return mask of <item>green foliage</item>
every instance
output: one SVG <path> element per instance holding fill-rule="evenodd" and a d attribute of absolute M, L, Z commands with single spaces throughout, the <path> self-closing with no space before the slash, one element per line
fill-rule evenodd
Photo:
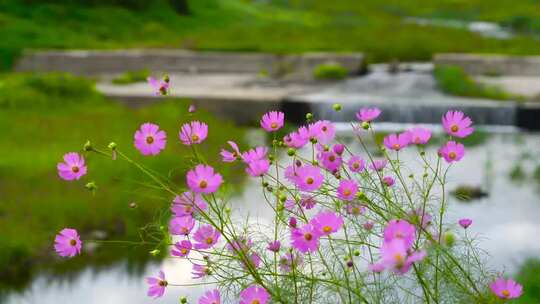
<path fill-rule="evenodd" d="M 497 87 L 480 84 L 476 82 L 468 75 L 464 71 L 461 67 L 455 66 L 437 66 L 433 72 L 439 88 L 444 92 L 448 94 L 460 96 L 484 98 L 499 100 L 507 100 L 514 97 Z"/>
<path fill-rule="evenodd" d="M 515 301 L 517 303 L 540 303 L 540 258 L 529 258 L 521 267 L 516 279 L 519 283 L 523 285 L 524 293 L 520 298 Z"/>
<path fill-rule="evenodd" d="M 149 180 L 125 162 L 108 158 L 92 153 L 85 153 L 89 173 L 79 181 L 67 182 L 57 177 L 56 164 L 61 161 L 64 153 L 72 151 L 81 152 L 85 139 L 90 139 L 94 146 L 104 148 L 112 141 L 116 142 L 120 151 L 151 169 L 161 172 L 173 182 L 175 190 L 180 191 L 183 186 L 185 173 L 193 164 L 186 160 L 192 151 L 178 142 L 177 135 L 180 124 L 193 119 L 209 123 L 210 137 L 199 147 L 209 163 L 215 165 L 218 161 L 219 151 L 226 140 L 231 139 L 243 145 L 244 131 L 231 124 L 218 120 L 203 111 L 192 114 L 187 112 L 188 102 L 175 100 L 140 109 L 130 109 L 109 101 L 94 91 L 90 81 L 63 74 L 46 74 L 42 75 L 15 74 L 1 77 L 2 87 L 0 91 L 0 127 L 8 131 L 0 134 L 0 222 L 0 249 L 0 277 L 19 274 L 16 269 L 8 270 L 6 264 L 28 267 L 25 263 L 31 258 L 45 259 L 49 257 L 55 233 L 65 227 L 77 227 L 86 237 L 95 229 L 105 230 L 109 236 L 115 235 L 123 238 L 138 239 L 139 228 L 149 222 L 165 223 L 168 216 L 156 210 L 166 210 L 172 199 L 171 195 L 155 190 Z M 133 134 L 140 124 L 150 121 L 157 123 L 168 133 L 167 148 L 157 157 L 143 157 L 133 146 Z M 232 166 L 223 166 L 218 169 L 231 184 L 241 184 L 242 177 L 233 173 L 242 171 Z M 95 195 L 83 187 L 89 181 L 95 181 L 98 188 Z M 137 208 L 129 208 L 131 202 L 137 202 Z M 25 101 L 26 97 L 40 102 Z M 15 98 L 17 92 L 24 95 Z"/>
<path fill-rule="evenodd" d="M 348 74 L 348 70 L 336 62 L 331 64 L 323 64 L 316 66 L 313 72 L 314 79 L 327 80 L 335 80 L 344 79 Z"/>
<path fill-rule="evenodd" d="M 141 70 L 139 71 L 130 71 L 123 73 L 125 74 L 120 75 L 112 80 L 113 83 L 121 85 L 134 83 L 139 82 L 145 82 L 150 75 L 150 72 L 147 70 Z"/>

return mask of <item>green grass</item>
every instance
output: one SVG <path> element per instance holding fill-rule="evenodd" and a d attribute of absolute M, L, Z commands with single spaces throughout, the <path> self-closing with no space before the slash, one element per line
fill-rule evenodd
<path fill-rule="evenodd" d="M 140 82 L 145 82 L 150 75 L 150 71 L 146 70 L 141 70 L 139 71 L 129 71 L 122 74 L 118 76 L 112 80 L 112 83 L 120 85 L 130 84 Z"/>
<path fill-rule="evenodd" d="M 467 74 L 464 71 L 461 67 L 455 66 L 437 66 L 434 71 L 434 76 L 438 86 L 443 92 L 453 95 L 477 98 L 484 98 L 498 100 L 520 99 L 508 93 L 497 87 L 481 84 L 476 82 Z"/>
<path fill-rule="evenodd" d="M 408 60 L 428 60 L 436 52 L 467 52 L 525 54 L 540 54 L 540 42 L 528 35 L 520 35 L 513 39 L 503 40 L 485 38 L 462 29 L 415 25 L 403 22 L 403 17 L 414 16 L 433 18 L 452 18 L 516 23 L 515 19 L 520 15 L 536 25 L 540 15 L 535 4 L 525 0 L 509 2 L 500 0 L 486 2 L 481 0 L 447 0 L 419 3 L 413 0 L 395 1 L 368 0 L 364 1 L 345 0 L 330 2 L 319 0 L 304 1 L 196 0 L 189 1 L 191 15 L 180 15 L 164 0 L 157 0 L 145 4 L 143 9 L 133 9 L 129 6 L 108 5 L 101 1 L 94 5 L 85 5 L 72 1 L 35 1 L 3 0 L 0 5 L 0 67 L 9 67 L 22 49 L 42 49 L 97 48 L 102 49 L 140 47 L 179 47 L 198 50 L 245 51 L 261 51 L 283 53 L 314 51 L 365 52 L 372 61 L 386 61 L 391 59 Z"/>
<path fill-rule="evenodd" d="M 315 68 L 313 72 L 313 75 L 315 79 L 324 80 L 336 80 L 343 79 L 347 76 L 349 71 L 345 68 L 339 64 L 323 64 L 316 67 Z"/>
<path fill-rule="evenodd" d="M 519 299 L 514 302 L 518 303 L 528 304 L 531 303 L 540 303 L 540 258 L 530 258 L 523 264 L 516 278 L 519 283 L 523 285 L 524 293 Z"/>
<path fill-rule="evenodd" d="M 243 130 L 228 123 L 217 120 L 201 110 L 193 115 L 187 113 L 188 103 L 176 100 L 137 110 L 127 108 L 107 100 L 93 89 L 93 82 L 64 74 L 32 75 L 21 74 L 0 75 L 0 128 L 7 131 L 0 134 L 0 225 L 0 281 L 15 276 L 29 265 L 52 257 L 52 243 L 55 233 L 65 227 L 76 227 L 86 237 L 94 229 L 105 230 L 111 236 L 130 239 L 137 238 L 138 228 L 149 222 L 164 220 L 162 212 L 166 210 L 172 198 L 164 193 L 151 188 L 148 179 L 123 161 L 110 159 L 99 155 L 85 153 L 89 172 L 81 181 L 67 182 L 57 177 L 56 166 L 63 154 L 70 151 L 81 151 L 85 140 L 90 139 L 96 146 L 105 147 L 113 140 L 125 154 L 171 179 L 178 190 L 183 187 L 185 171 L 193 165 L 186 159 L 191 152 L 189 148 L 180 144 L 177 135 L 181 123 L 194 119 L 203 120 L 209 124 L 209 138 L 199 146 L 210 164 L 214 164 L 231 184 L 241 184 L 242 178 L 234 172 L 242 171 L 232 166 L 219 166 L 218 158 L 219 150 L 227 139 L 243 142 Z M 168 133 L 167 148 L 158 157 L 143 157 L 133 146 L 133 134 L 140 124 L 149 121 L 157 123 Z M 83 187 L 87 181 L 95 181 L 99 187 L 94 195 Z M 133 201 L 139 206 L 134 210 L 127 206 Z"/>

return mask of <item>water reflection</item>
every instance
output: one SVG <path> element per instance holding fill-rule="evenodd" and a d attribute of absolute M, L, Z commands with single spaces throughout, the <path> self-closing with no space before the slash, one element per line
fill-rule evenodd
<path fill-rule="evenodd" d="M 469 147 L 465 158 L 450 171 L 448 187 L 449 191 L 462 184 L 481 186 L 489 192 L 489 196 L 481 198 L 472 203 L 463 203 L 454 198 L 450 198 L 448 213 L 449 223 L 456 223 L 461 217 L 470 217 L 474 222 L 467 232 L 482 238 L 481 246 L 492 255 L 486 262 L 494 269 L 514 272 L 527 257 L 540 256 L 540 224 L 538 220 L 540 213 L 540 197 L 536 181 L 528 179 L 518 183 L 510 181 L 510 173 L 516 162 L 522 163 L 529 172 L 540 163 L 535 159 L 522 160 L 524 153 L 538 153 L 540 149 L 540 134 L 499 133 L 491 135 L 480 145 Z M 96 272 L 91 267 L 66 280 L 52 279 L 44 275 L 37 276 L 27 289 L 22 294 L 11 294 L 4 302 L 8 304 L 23 304 L 27 303 L 54 304 L 63 301 L 75 301 L 79 304 L 94 303 L 136 304 L 151 302 L 146 296 L 146 287 L 143 278 L 148 275 L 155 275 L 161 268 L 165 271 L 170 282 L 181 284 L 197 283 L 201 280 L 191 280 L 191 265 L 185 260 L 168 258 L 159 263 L 148 263 L 143 265 L 136 275 L 130 275 L 123 262 L 115 264 L 102 271 Z M 259 181 L 251 178 L 241 195 L 234 199 L 233 208 L 262 224 L 269 224 L 268 211 L 259 188 Z M 168 288 L 165 296 L 157 302 L 164 303 L 176 303 L 180 296 L 188 296 L 192 302 L 202 294 L 204 288 L 198 287 L 175 288 Z M 413 150 L 403 154 L 403 158 L 415 158 Z M 428 153 L 435 153 L 437 146 L 430 146 Z M 410 166 L 420 165 L 417 161 L 412 161 Z"/>

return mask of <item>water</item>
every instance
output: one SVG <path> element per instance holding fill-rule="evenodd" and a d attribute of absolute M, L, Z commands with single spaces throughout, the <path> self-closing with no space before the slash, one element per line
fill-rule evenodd
<path fill-rule="evenodd" d="M 540 257 L 540 223 L 537 218 L 540 213 L 540 183 L 530 178 L 518 183 L 512 182 L 509 178 L 509 172 L 520 159 L 528 177 L 540 162 L 533 157 L 523 158 L 524 154 L 535 155 L 540 151 L 540 134 L 505 132 L 492 134 L 486 142 L 480 145 L 468 148 L 465 158 L 450 170 L 448 190 L 454 189 L 459 184 L 480 185 L 490 193 L 488 197 L 473 202 L 463 203 L 451 198 L 449 205 L 448 220 L 452 223 L 463 217 L 470 217 L 474 222 L 467 232 L 483 237 L 481 246 L 491 254 L 488 264 L 492 268 L 513 273 L 527 257 Z M 170 282 L 176 284 L 187 284 L 201 282 L 190 278 L 191 266 L 186 260 L 170 258 L 156 264 L 146 264 L 142 275 L 133 275 L 128 272 L 125 264 L 121 262 L 107 269 L 97 272 L 88 268 L 73 277 L 64 280 L 52 279 L 44 275 L 38 275 L 22 293 L 13 293 L 6 298 L 5 304 L 55 304 L 61 302 L 120 304 L 154 303 L 146 295 L 145 276 L 154 275 L 162 268 Z M 252 178 L 238 198 L 234 200 L 234 207 L 244 215 L 250 214 L 254 220 L 262 224 L 270 223 L 269 213 L 264 203 L 257 180 Z M 192 302 L 200 296 L 204 289 L 199 287 L 170 287 L 163 298 L 155 303 L 177 303 L 179 297 L 188 295 Z M 413 154 L 411 149 L 403 158 L 412 158 Z M 435 147 L 430 147 L 428 153 L 434 153 Z"/>

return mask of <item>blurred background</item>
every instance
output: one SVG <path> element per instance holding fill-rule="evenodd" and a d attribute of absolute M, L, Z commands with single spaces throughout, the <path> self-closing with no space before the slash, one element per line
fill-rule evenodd
<path fill-rule="evenodd" d="M 449 191 L 452 195 L 449 218 L 471 217 L 475 223 L 468 229 L 491 255 L 487 264 L 514 277 L 525 286 L 525 294 L 517 303 L 540 303 L 540 159 L 540 56 L 540 12 L 540 0 L 395 0 L 153 0 L 0 0 L 0 231 L 0 233 L 0 303 L 56 303 L 63 300 L 75 300 L 79 303 L 148 303 L 143 277 L 164 268 L 173 282 L 190 283 L 190 267 L 167 258 L 167 248 L 155 257 L 148 253 L 156 247 L 148 245 L 86 245 L 84 255 L 65 261 L 56 257 L 52 249 L 54 235 L 63 227 L 77 227 L 84 239 L 137 241 L 160 234 L 159 225 L 167 223 L 167 208 L 172 200 L 147 184 L 144 177 L 124 163 L 88 154 L 89 173 L 82 180 L 68 183 L 57 178 L 56 165 L 67 151 L 81 151 L 86 140 L 104 148 L 112 140 L 129 156 L 166 175 L 181 188 L 190 150 L 178 144 L 177 133 L 182 122 L 198 118 L 210 124 L 210 136 L 202 146 L 208 159 L 235 186 L 227 190 L 240 205 L 257 212 L 254 202 L 261 200 L 256 183 L 245 178 L 241 167 L 221 165 L 217 154 L 227 140 L 235 140 L 243 147 L 267 141 L 256 129 L 259 116 L 269 109 L 283 109 L 290 123 L 286 130 L 305 121 L 305 113 L 312 112 L 316 119 L 331 119 L 344 130 L 360 106 L 379 106 L 383 111 L 377 137 L 405 128 L 414 122 L 426 124 L 436 132 L 435 142 L 443 140 L 437 125 L 446 109 L 461 109 L 474 119 L 478 131 L 467 140 L 468 154 L 451 175 Z M 168 131 L 168 148 L 157 158 L 143 158 L 132 146 L 132 136 L 140 124 L 150 120 Z M 147 76 L 162 77 L 166 72 L 171 78 L 170 97 L 156 97 L 146 82 Z M 194 302 L 202 289 L 170 288 L 161 303 L 175 303 L 181 295 Z M 193 103 L 200 110 L 190 115 L 186 108 Z M 98 188 L 92 192 L 84 186 L 94 180 Z M 334 103 L 343 104 L 340 112 L 331 110 Z"/>

